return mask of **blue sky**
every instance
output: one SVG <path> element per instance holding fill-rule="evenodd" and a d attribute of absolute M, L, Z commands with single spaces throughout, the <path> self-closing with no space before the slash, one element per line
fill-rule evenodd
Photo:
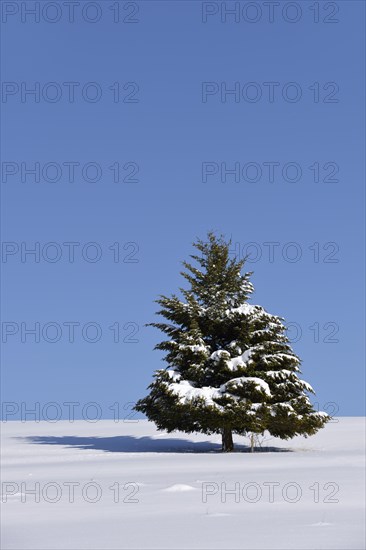
<path fill-rule="evenodd" d="M 237 16 L 220 13 L 221 2 L 161 1 L 119 2 L 119 21 L 115 22 L 117 2 L 106 1 L 76 5 L 72 23 L 63 3 L 43 9 L 40 1 L 39 23 L 16 2 L 2 2 L 2 177 L 3 301 L 2 399 L 20 409 L 38 404 L 59 403 L 62 418 L 68 418 L 66 402 L 75 402 L 75 417 L 83 417 L 82 406 L 94 401 L 101 417 L 112 417 L 118 407 L 123 417 L 131 404 L 144 395 L 154 370 L 162 366 L 160 353 L 152 351 L 161 334 L 143 325 L 154 320 L 156 296 L 175 292 L 182 283 L 179 264 L 192 252 L 191 242 L 211 229 L 232 238 L 234 250 L 252 254 L 246 268 L 252 271 L 256 291 L 252 301 L 292 323 L 289 334 L 303 362 L 303 377 L 316 388 L 315 402 L 340 415 L 364 415 L 364 145 L 364 2 L 356 1 L 279 3 L 270 23 L 266 2 L 241 2 Z M 39 329 L 39 343 L 26 329 Z M 39 246 L 39 258 L 24 251 Z M 39 182 L 27 169 L 39 169 Z M 74 325 L 74 342 L 70 342 L 70 323 Z M 34 87 L 39 96 L 24 93 Z M 268 178 L 271 165 L 275 180 Z M 223 93 L 236 88 L 236 95 Z M 24 3 L 32 9 L 36 2 Z"/>

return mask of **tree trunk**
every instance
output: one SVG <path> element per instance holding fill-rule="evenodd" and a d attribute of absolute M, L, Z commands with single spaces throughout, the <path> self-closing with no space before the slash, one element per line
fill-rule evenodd
<path fill-rule="evenodd" d="M 234 445 L 233 441 L 232 432 L 229 428 L 223 428 L 222 433 L 222 451 L 225 452 L 232 452 L 234 449 Z"/>

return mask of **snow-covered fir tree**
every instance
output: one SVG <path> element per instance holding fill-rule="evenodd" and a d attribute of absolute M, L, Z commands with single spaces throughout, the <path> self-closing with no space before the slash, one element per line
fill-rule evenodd
<path fill-rule="evenodd" d="M 158 313 L 168 322 L 151 323 L 169 337 L 155 347 L 166 352 L 167 368 L 157 371 L 148 396 L 138 401 L 135 408 L 156 423 L 157 427 L 168 431 L 201 432 L 208 434 L 221 433 L 223 451 L 233 451 L 233 434 L 259 434 L 267 430 L 271 435 L 286 439 L 298 435 L 312 435 L 329 420 L 329 416 L 312 408 L 307 392 L 314 393 L 312 387 L 300 378 L 300 360 L 291 348 L 282 319 L 265 311 L 263 307 L 247 303 L 254 289 L 250 280 L 251 273 L 241 273 L 245 260 L 230 259 L 229 243 L 209 232 L 207 243 L 199 240 L 193 245 L 201 253 L 191 256 L 197 265 L 183 261 L 185 270 L 182 274 L 189 284 L 189 289 L 180 289 L 183 298 L 162 296 L 156 302 L 162 307 Z"/>

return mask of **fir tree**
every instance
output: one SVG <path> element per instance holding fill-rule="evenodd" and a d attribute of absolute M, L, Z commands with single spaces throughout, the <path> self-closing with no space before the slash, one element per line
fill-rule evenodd
<path fill-rule="evenodd" d="M 167 339 L 157 345 L 156 349 L 163 350 L 168 367 L 157 371 L 148 396 L 138 401 L 135 408 L 156 423 L 157 427 L 168 431 L 201 432 L 208 434 L 218 433 L 222 434 L 222 450 L 228 452 L 233 450 L 233 434 L 259 434 L 267 430 L 271 435 L 286 439 L 298 435 L 312 435 L 329 420 L 328 414 L 314 411 L 306 392 L 314 393 L 310 385 L 297 377 L 300 372 L 300 360 L 291 348 L 282 319 L 265 311 L 263 307 L 247 303 L 254 289 L 249 279 L 252 273 L 241 273 L 245 260 L 230 259 L 228 243 L 209 232 L 207 243 L 199 240 L 193 245 L 201 253 L 190 256 L 197 265 L 183 261 L 185 270 L 181 273 L 190 285 L 188 289 L 180 289 L 183 298 L 162 296 L 156 301 L 162 309 L 158 312 L 167 322 L 150 323 L 167 335 Z"/>

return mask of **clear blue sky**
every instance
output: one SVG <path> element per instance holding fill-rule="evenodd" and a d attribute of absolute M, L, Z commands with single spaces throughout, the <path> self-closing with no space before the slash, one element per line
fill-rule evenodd
<path fill-rule="evenodd" d="M 270 21 L 266 2 L 240 3 L 239 22 L 219 11 L 220 2 L 168 1 L 138 1 L 138 13 L 134 3 L 120 2 L 120 22 L 114 22 L 116 2 L 97 2 L 98 11 L 81 1 L 72 23 L 64 5 L 41 12 L 37 23 L 17 2 L 2 2 L 3 139 L 2 144 L 3 241 L 8 243 L 3 251 L 3 303 L 2 400 L 27 404 L 57 402 L 67 418 L 64 402 L 79 402 L 75 415 L 80 417 L 83 404 L 97 401 L 103 417 L 114 416 L 109 407 L 118 402 L 121 409 L 144 395 L 154 370 L 162 367 L 160 352 L 151 351 L 160 338 L 159 332 L 143 325 L 154 320 L 156 296 L 175 292 L 182 283 L 179 263 L 191 253 L 191 243 L 212 229 L 233 239 L 236 247 L 259 256 L 248 265 L 256 291 L 252 301 L 291 322 L 295 350 L 303 360 L 303 377 L 315 387 L 320 408 L 334 402 L 339 415 L 364 415 L 364 170 L 364 5 L 363 1 L 313 2 L 302 1 L 287 9 L 282 1 Z M 22 245 L 32 249 L 38 241 L 41 252 L 40 261 L 21 255 Z M 39 322 L 40 342 L 24 331 Z M 24 170 L 40 163 L 40 182 Z M 121 177 L 139 181 L 112 182 L 119 162 Z M 70 262 L 67 242 L 76 242 L 74 262 Z M 221 165 L 241 170 L 238 176 L 223 173 Z M 74 342 L 69 342 L 69 322 L 76 322 Z M 39 98 L 23 92 L 39 85 Z M 239 96 L 222 95 L 226 91 L 239 86 Z M 91 344 L 96 328 L 102 332 L 99 341 Z M 120 342 L 114 343 L 115 328 L 119 322 Z M 268 163 L 273 163 L 274 181 L 270 182 Z M 67 172 L 75 161 L 74 182 Z M 273 259 L 269 254 L 269 242 L 275 243 Z M 115 263 L 117 246 L 119 242 L 121 261 Z M 95 253 L 103 254 L 97 262 L 90 262 Z M 67 94 L 74 85 L 74 102 Z"/>

